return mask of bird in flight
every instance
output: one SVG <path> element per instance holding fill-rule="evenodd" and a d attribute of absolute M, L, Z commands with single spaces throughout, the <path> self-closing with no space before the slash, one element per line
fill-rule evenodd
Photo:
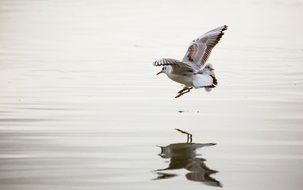
<path fill-rule="evenodd" d="M 164 58 L 154 61 L 153 64 L 155 66 L 162 66 L 162 70 L 156 74 L 165 73 L 170 79 L 176 82 L 183 84 L 184 88 L 178 92 L 175 98 L 177 98 L 189 92 L 194 88 L 204 88 L 208 91 L 217 86 L 217 80 L 215 76 L 213 65 L 209 63 L 207 65 L 206 62 L 210 55 L 212 50 L 220 40 L 223 35 L 225 30 L 227 30 L 227 26 L 225 25 L 214 29 L 193 40 L 190 45 L 182 61 L 178 60 L 169 58 Z"/>

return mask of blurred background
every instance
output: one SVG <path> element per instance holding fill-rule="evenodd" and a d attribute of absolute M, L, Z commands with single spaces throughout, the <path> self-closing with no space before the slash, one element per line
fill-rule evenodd
<path fill-rule="evenodd" d="M 0 0 L 0 188 L 8 190 L 85 189 L 223 189 L 289 189 L 300 190 L 303 184 L 303 116 L 303 36 L 303 2 L 299 0 L 228 0 L 155 0 L 151 1 L 121 0 Z M 219 43 L 213 50 L 209 60 L 214 65 L 219 85 L 209 93 L 202 89 L 194 90 L 178 99 L 173 98 L 182 87 L 165 76 L 155 76 L 160 69 L 152 66 L 153 61 L 162 57 L 182 59 L 191 41 L 208 31 L 225 24 L 229 27 Z M 174 130 L 179 128 L 193 134 L 192 143 L 187 141 L 186 135 Z M 206 143 L 217 143 L 212 146 L 201 146 Z M 168 168 L 164 173 L 158 170 Z"/>

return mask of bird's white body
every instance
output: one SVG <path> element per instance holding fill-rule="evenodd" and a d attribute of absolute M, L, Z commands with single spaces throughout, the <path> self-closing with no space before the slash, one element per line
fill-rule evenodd
<path fill-rule="evenodd" d="M 168 77 L 169 78 L 174 81 L 185 85 L 185 86 L 189 87 L 193 86 L 193 75 L 183 75 L 175 74 L 172 72 L 165 72 L 165 73 Z"/>
<path fill-rule="evenodd" d="M 192 87 L 197 88 L 208 87 L 217 82 L 213 81 L 215 80 L 215 75 L 213 71 L 213 67 L 211 71 L 207 66 L 203 71 L 198 73 L 188 72 L 185 73 L 180 75 L 181 74 L 175 74 L 172 69 L 171 66 L 165 66 L 166 68 L 164 72 L 168 77 L 169 78 L 174 81 L 182 84 L 186 86 L 187 87 Z"/>
<path fill-rule="evenodd" d="M 205 74 L 198 74 L 193 76 L 193 87 L 196 88 L 210 87 L 211 86 L 215 84 L 213 83 L 217 83 L 213 80 L 215 80 L 211 75 Z"/>

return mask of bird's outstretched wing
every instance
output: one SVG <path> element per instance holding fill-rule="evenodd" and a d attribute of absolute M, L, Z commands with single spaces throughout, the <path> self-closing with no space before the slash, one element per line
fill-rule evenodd
<path fill-rule="evenodd" d="M 158 60 L 157 60 L 153 62 L 153 65 L 156 66 L 164 66 L 169 65 L 173 68 L 173 72 L 175 73 L 179 73 L 194 72 L 194 70 L 191 65 L 187 64 L 175 59 L 167 58 L 163 58 Z"/>
<path fill-rule="evenodd" d="M 202 70 L 212 50 L 219 41 L 224 34 L 223 31 L 227 30 L 227 26 L 225 25 L 220 27 L 219 27 L 208 32 L 204 34 L 198 38 L 192 41 L 182 61 L 183 62 L 187 63 L 192 65 L 195 70 Z"/>

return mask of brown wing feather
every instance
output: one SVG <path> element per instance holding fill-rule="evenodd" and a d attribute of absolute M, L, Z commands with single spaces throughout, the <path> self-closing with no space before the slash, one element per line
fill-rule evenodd
<path fill-rule="evenodd" d="M 189 47 L 187 55 L 189 61 L 194 61 L 194 56 L 196 55 L 198 47 L 197 44 L 193 44 Z"/>
<path fill-rule="evenodd" d="M 219 41 L 224 34 L 223 31 L 227 29 L 226 25 L 223 26 L 215 29 L 214 29 L 206 33 L 200 37 L 194 40 L 193 41 L 190 45 L 182 61 L 190 64 L 197 70 L 198 70 L 202 69 L 210 55 L 212 50 Z"/>
<path fill-rule="evenodd" d="M 201 61 L 201 65 L 204 65 L 206 62 L 208 58 L 211 53 L 212 50 L 215 46 L 220 40 L 224 34 L 223 31 L 225 30 L 222 30 L 221 33 L 220 33 L 212 38 L 207 39 L 205 43 L 207 44 L 206 48 L 203 54 Z"/>

